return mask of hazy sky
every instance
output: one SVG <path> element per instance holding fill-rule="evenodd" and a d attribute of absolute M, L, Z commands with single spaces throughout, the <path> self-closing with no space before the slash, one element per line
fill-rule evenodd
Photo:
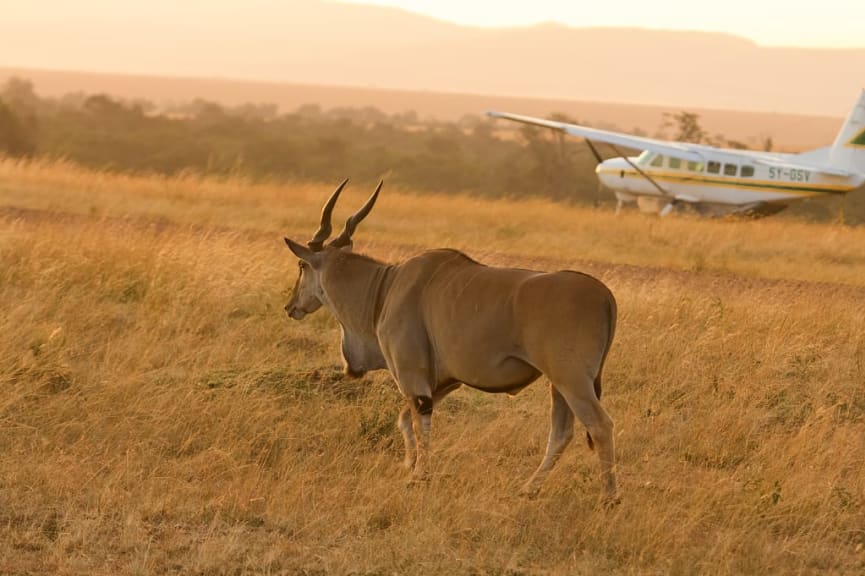
<path fill-rule="evenodd" d="M 458 23 L 489 27 L 530 25 L 541 22 L 555 21 L 572 26 L 629 26 L 726 32 L 746 37 L 766 46 L 865 47 L 865 0 L 637 0 L 593 1 L 565 0 L 535 0 L 497 3 L 466 0 L 342 0 L 356 3 L 389 5 Z"/>
<path fill-rule="evenodd" d="M 842 116 L 865 81 L 865 0 L 530 0 L 499 2 L 467 0 L 0 0 L 0 67 L 192 77 L 213 77 L 302 84 L 366 86 L 379 88 L 502 95 Z M 447 22 L 480 27 L 526 27 L 553 21 L 575 28 L 643 28 L 639 31 L 571 32 L 546 28 L 492 32 L 460 28 Z M 655 30 L 684 30 L 725 33 L 746 39 L 741 41 L 718 34 L 662 34 Z M 370 3 L 394 7 L 389 9 L 360 7 Z"/>
<path fill-rule="evenodd" d="M 323 0 L 334 3 L 345 2 L 394 6 L 447 21 L 484 27 L 521 26 L 553 21 L 576 27 L 619 26 L 728 32 L 745 37 L 766 46 L 847 47 L 865 48 L 865 0 L 566 0 L 524 0 L 508 2 L 483 2 L 479 0 Z M 14 21 L 98 20 L 121 17 L 135 18 L 143 15 L 203 11 L 217 16 L 223 10 L 240 5 L 254 10 L 257 5 L 290 5 L 304 0 L 151 0 L 147 2 L 116 0 L 0 0 L 0 14 Z"/>

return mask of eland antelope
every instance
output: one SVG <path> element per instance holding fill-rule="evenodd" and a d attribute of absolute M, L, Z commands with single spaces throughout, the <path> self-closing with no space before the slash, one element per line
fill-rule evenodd
<path fill-rule="evenodd" d="M 405 442 L 405 465 L 413 470 L 412 480 L 424 480 L 428 474 L 431 420 L 434 407 L 448 394 L 464 384 L 481 391 L 515 393 L 545 374 L 551 383 L 551 428 L 544 458 L 522 491 L 534 495 L 574 435 L 574 416 L 586 427 L 589 447 L 597 446 L 606 498 L 616 499 L 613 422 L 600 403 L 602 369 L 614 336 L 617 308 L 613 295 L 605 285 L 589 275 L 570 271 L 546 272 L 486 266 L 453 249 L 428 250 L 395 266 L 352 252 L 352 233 L 375 205 L 382 183 L 359 211 L 350 217 L 339 235 L 326 244 L 331 232 L 331 213 L 347 179 L 336 189 L 323 207 L 319 229 L 306 246 L 285 237 L 286 244 L 299 259 L 300 272 L 285 312 L 296 321 L 324 306 L 336 317 L 342 329 L 342 355 L 346 375 L 359 376 L 370 370 L 388 369 L 406 401 L 397 422 Z"/>

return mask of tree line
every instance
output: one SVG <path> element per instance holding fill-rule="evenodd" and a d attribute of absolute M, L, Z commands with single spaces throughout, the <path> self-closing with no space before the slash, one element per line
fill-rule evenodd
<path fill-rule="evenodd" d="M 11 78 L 0 92 L 0 153 L 20 157 L 61 158 L 100 170 L 170 174 L 192 171 L 212 175 L 240 174 L 253 179 L 304 179 L 334 182 L 349 174 L 355 181 L 373 181 L 387 173 L 388 180 L 413 190 L 448 193 L 462 192 L 486 196 L 540 196 L 572 201 L 595 201 L 594 160 L 579 142 L 557 142 L 540 129 L 522 129 L 516 138 L 498 138 L 495 126 L 485 118 L 470 115 L 455 123 L 421 118 L 414 112 L 389 115 L 371 107 L 322 109 L 315 105 L 305 105 L 290 113 L 279 113 L 274 105 L 245 105 L 230 108 L 204 99 L 158 110 L 151 102 L 121 100 L 105 95 L 70 94 L 58 99 L 39 98 L 28 81 Z"/>
<path fill-rule="evenodd" d="M 29 81 L 12 77 L 0 90 L 0 154 L 24 158 L 64 159 L 99 170 L 174 175 L 190 171 L 210 175 L 241 175 L 249 179 L 338 181 L 347 175 L 362 184 L 386 176 L 388 181 L 418 192 L 466 193 L 489 197 L 542 197 L 583 204 L 613 204 L 613 194 L 600 190 L 594 172 L 596 160 L 586 143 L 529 126 L 503 128 L 484 117 L 469 114 L 458 121 L 423 120 L 413 111 L 390 115 L 371 107 L 322 109 L 313 103 L 284 114 L 273 104 L 250 104 L 228 107 L 204 99 L 162 108 L 143 100 L 122 100 L 102 94 L 71 93 L 59 98 L 40 98 Z M 707 138 L 694 114 L 666 115 L 662 128 L 686 138 Z M 831 217 L 833 209 L 819 206 L 805 210 L 818 216 Z M 559 113 L 557 120 L 577 122 Z"/>

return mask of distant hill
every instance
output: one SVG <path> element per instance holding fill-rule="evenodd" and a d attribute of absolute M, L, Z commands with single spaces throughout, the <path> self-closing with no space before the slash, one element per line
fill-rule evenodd
<path fill-rule="evenodd" d="M 0 68 L 0 84 L 14 76 L 31 80 L 40 96 L 57 97 L 73 92 L 102 93 L 125 99 L 145 99 L 160 105 L 188 102 L 198 98 L 210 99 L 228 107 L 249 103 L 269 103 L 278 105 L 283 112 L 291 112 L 305 104 L 317 104 L 324 109 L 373 106 L 390 115 L 414 110 L 420 118 L 453 121 L 468 115 L 480 115 L 490 108 L 541 116 L 559 112 L 595 126 L 654 134 L 663 120 L 663 114 L 681 110 L 676 106 L 655 106 L 560 99 L 545 99 L 364 88 L 213 79 L 141 76 L 24 69 Z M 711 134 L 720 134 L 758 149 L 766 137 L 771 137 L 776 149 L 795 151 L 818 147 L 831 142 L 842 122 L 842 117 L 794 115 L 684 107 L 689 111 L 700 114 L 700 124 Z"/>
<path fill-rule="evenodd" d="M 554 25 L 501 29 L 483 29 L 455 25 L 392 8 L 308 0 L 193 3 L 156 0 L 145 3 L 117 3 L 106 0 L 83 0 L 73 3 L 57 3 L 48 11 L 41 2 L 19 3 L 0 18 L 0 66 L 194 77 L 219 77 L 299 84 L 358 86 L 374 88 L 632 103 L 670 108 L 709 108 L 842 117 L 865 83 L 862 73 L 865 49 L 762 48 L 749 40 L 724 34 L 633 29 L 583 29 Z"/>

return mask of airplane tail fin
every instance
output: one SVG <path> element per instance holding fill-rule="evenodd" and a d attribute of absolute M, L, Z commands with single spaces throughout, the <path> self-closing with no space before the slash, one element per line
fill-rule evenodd
<path fill-rule="evenodd" d="M 865 174 L 865 90 L 862 90 L 856 103 L 852 109 L 829 151 L 829 163 L 834 168 Z"/>

